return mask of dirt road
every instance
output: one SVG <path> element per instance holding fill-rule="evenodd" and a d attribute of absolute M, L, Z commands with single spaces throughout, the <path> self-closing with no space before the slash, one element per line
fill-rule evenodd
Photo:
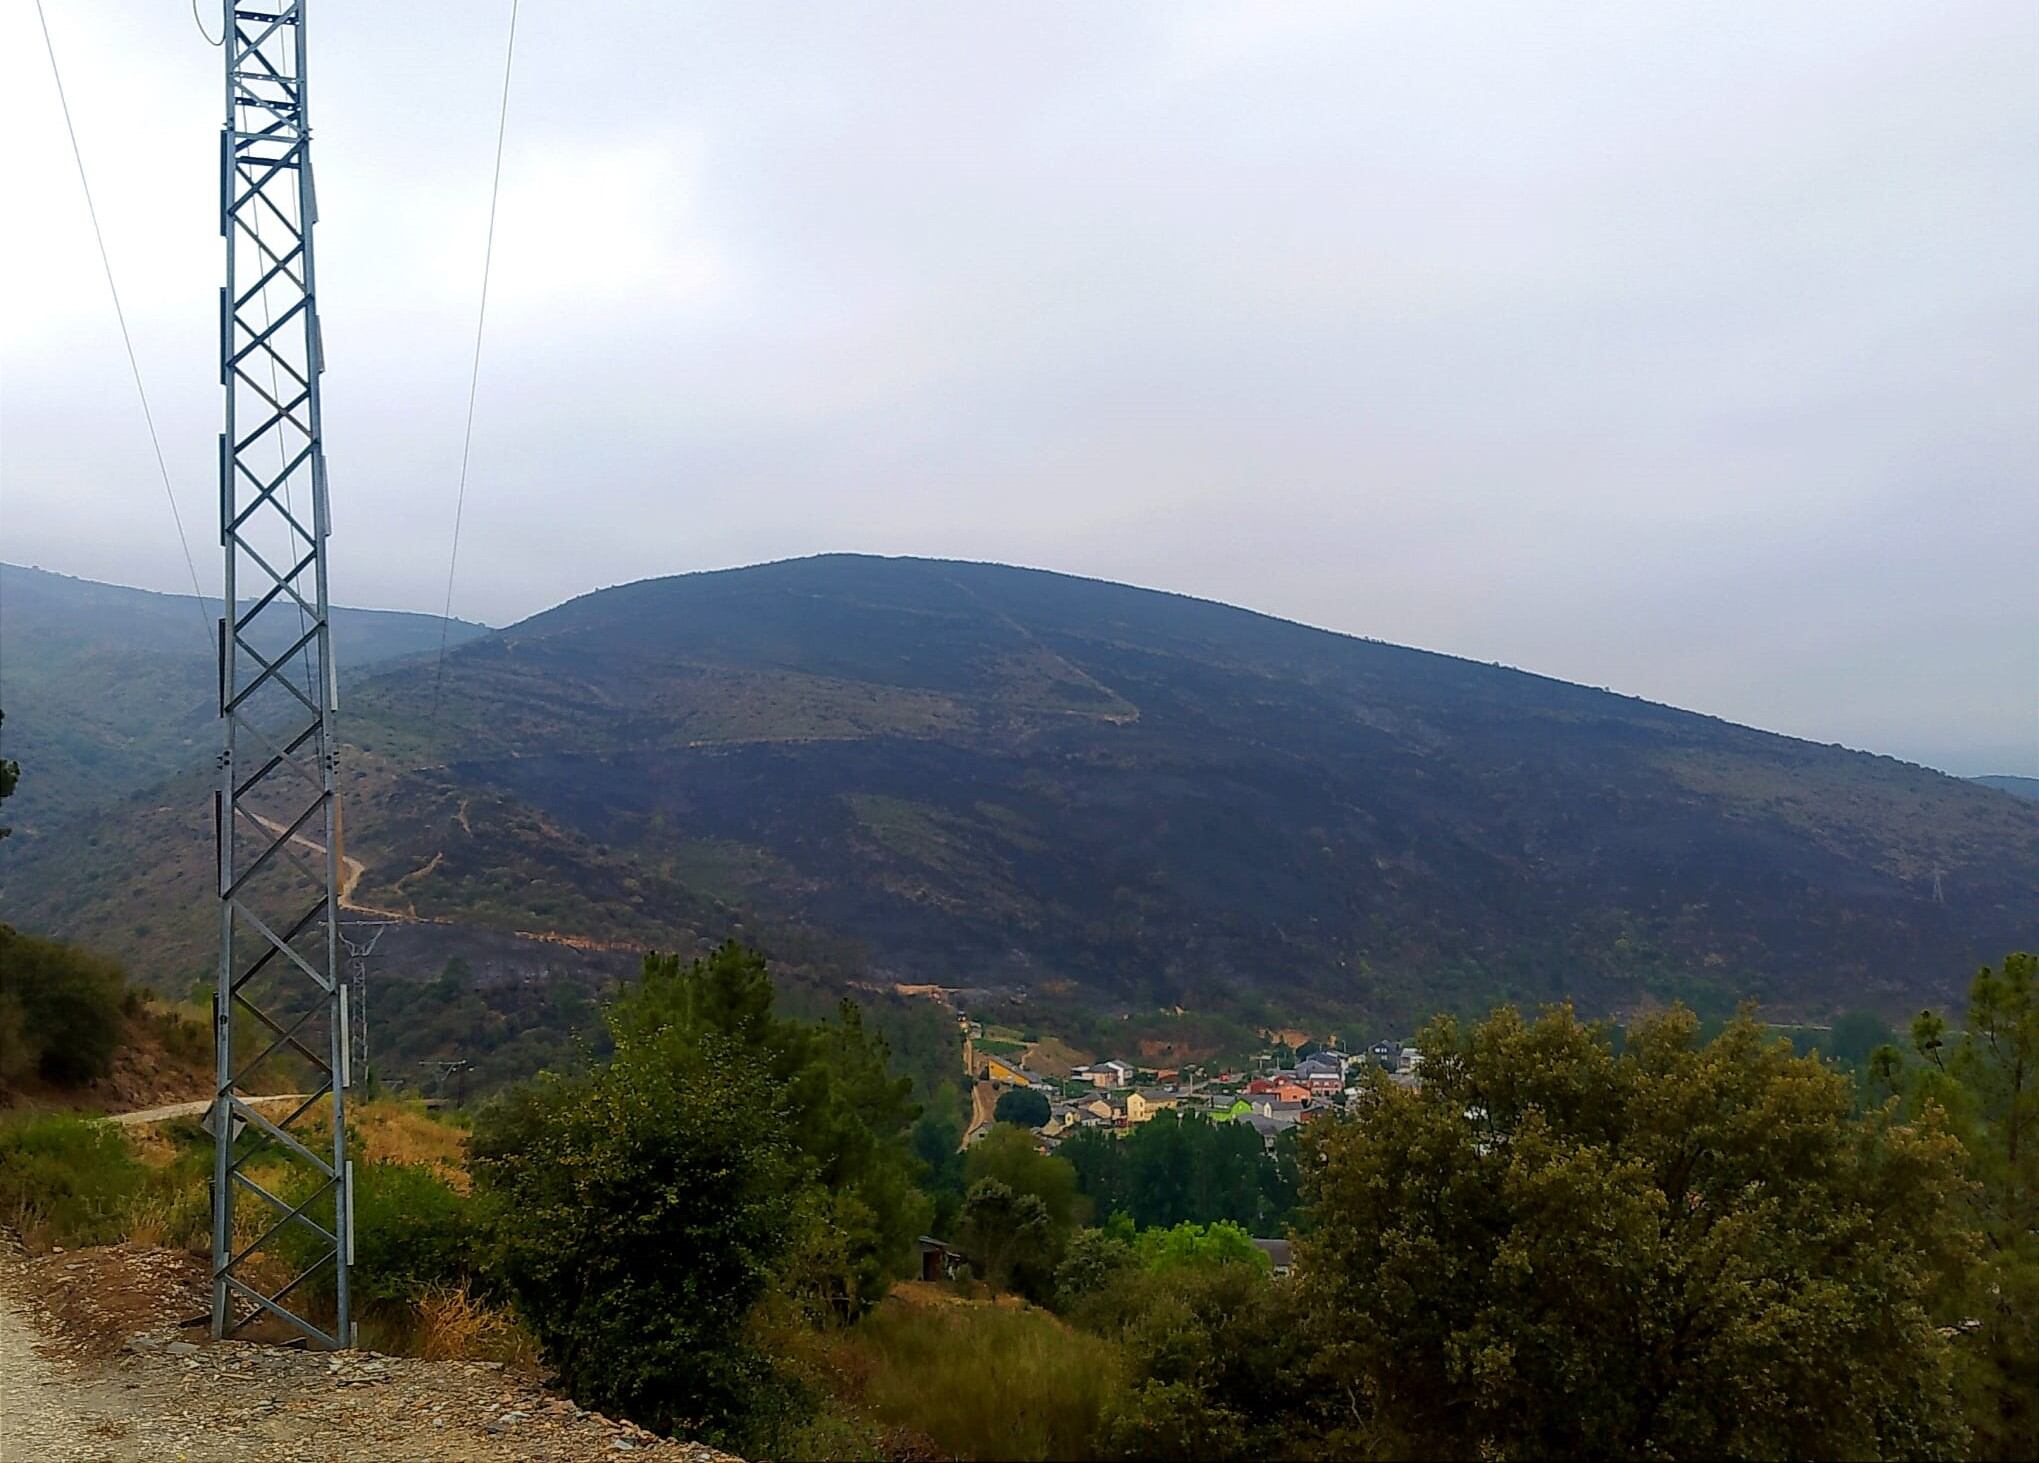
<path fill-rule="evenodd" d="M 972 1115 L 964 1134 L 963 1147 L 967 1149 L 982 1131 L 990 1127 L 994 1121 L 994 1110 L 998 1095 L 998 1089 L 989 1081 L 981 1081 L 974 1084 L 971 1091 L 972 1105 Z"/>
<path fill-rule="evenodd" d="M 358 904 L 352 901 L 352 893 L 366 870 L 363 861 L 343 852 L 341 860 L 341 885 L 337 897 L 341 909 L 346 912 L 364 914 L 399 922 L 416 921 L 416 914 L 387 910 Z M 325 845 L 302 834 L 292 834 L 291 841 L 323 858 L 327 855 Z M 246 811 L 246 816 L 272 833 L 280 835 L 286 831 L 285 826 L 261 815 Z"/>
<path fill-rule="evenodd" d="M 118 1125 L 132 1126 L 184 1117 L 204 1117 L 213 1106 L 213 1099 L 206 1098 L 111 1115 L 107 1120 Z M 243 1102 L 252 1107 L 268 1105 L 292 1105 L 304 1101 L 306 1094 L 277 1094 L 240 1098 Z"/>
<path fill-rule="evenodd" d="M 179 1329 L 175 1319 L 203 1308 L 203 1262 L 177 1252 L 119 1246 L 29 1259 L 16 1250 L 0 1253 L 0 1463 L 364 1463 L 591 1463 L 643 1456 L 650 1463 L 734 1463 L 728 1456 L 701 1445 L 670 1442 L 582 1410 L 492 1363 L 422 1361 L 358 1352 L 328 1354 L 205 1339 L 203 1329 Z"/>

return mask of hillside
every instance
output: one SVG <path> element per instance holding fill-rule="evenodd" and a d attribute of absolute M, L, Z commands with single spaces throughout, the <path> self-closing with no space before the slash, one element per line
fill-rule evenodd
<path fill-rule="evenodd" d="M 2039 778 L 2010 775 L 1985 775 L 1972 778 L 1974 782 L 2030 800 L 2039 801 Z"/>
<path fill-rule="evenodd" d="M 191 596 L 151 593 L 0 562 L 0 699 L 6 755 L 36 769 L 7 807 L 10 820 L 25 838 L 107 800 L 155 785 L 179 771 L 209 765 L 218 744 L 216 660 L 208 620 Z M 372 666 L 438 650 L 442 622 L 432 615 L 336 607 L 333 614 L 335 653 L 346 686 Z M 486 632 L 486 627 L 455 620 L 447 638 L 456 644 Z"/>
<path fill-rule="evenodd" d="M 446 761 L 424 744 L 432 668 L 397 664 L 365 680 L 348 699 L 349 854 L 366 865 L 352 899 L 435 930 L 435 953 L 466 928 L 603 942 L 685 944 L 743 928 L 813 967 L 869 977 L 1079 994 L 1087 1005 L 1412 1016 L 1440 1007 L 1569 996 L 1598 1011 L 1681 996 L 1717 1007 L 1753 993 L 1781 1011 L 1817 1013 L 1851 1005 L 1914 1010 L 2039 929 L 2039 808 L 1917 767 L 1504 669 L 1332 634 L 1208 602 L 1035 571 L 977 564 L 835 556 L 632 584 L 588 595 L 461 647 L 448 661 Z M 208 815 L 197 783 L 140 798 L 55 846 L 0 853 L 0 908 L 142 957 L 204 965 Z"/>

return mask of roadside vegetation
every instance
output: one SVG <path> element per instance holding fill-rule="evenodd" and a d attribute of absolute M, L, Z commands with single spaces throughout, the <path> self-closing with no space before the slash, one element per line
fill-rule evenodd
<path fill-rule="evenodd" d="M 459 1115 L 381 1099 L 356 1105 L 357 1291 L 364 1343 L 417 1356 L 491 1358 L 548 1375 L 582 1404 L 761 1458 L 1181 1458 L 1627 1455 L 2014 1458 L 2039 1454 L 2039 1009 L 2039 960 L 2019 954 L 1978 975 L 1959 1023 L 1933 1013 L 1862 1055 L 1872 1029 L 1822 1032 L 1860 1071 L 1745 1017 L 1707 1025 L 1679 1008 L 1617 1030 L 1580 1022 L 1566 1006 L 1426 1026 L 1419 1085 L 1366 1076 L 1349 1110 L 1267 1150 L 1242 1126 L 1161 1116 L 1120 1139 L 1079 1134 L 1048 1155 L 1025 1125 L 1001 1121 L 966 1151 L 936 1063 L 916 1081 L 855 1004 L 793 1015 L 759 955 L 732 944 L 698 961 L 656 956 L 601 1012 L 601 1047 Z M 19 1114 L 0 1123 L 0 1218 L 37 1250 L 126 1240 L 206 1251 L 211 1139 L 190 1120 L 127 1129 L 71 1114 Z M 91 961 L 64 960 L 90 1001 L 117 989 Z M 1277 1275 L 1261 1238 L 1292 1239 L 1294 1271 Z M 949 1241 L 931 1280 L 919 1278 L 927 1233 Z"/>

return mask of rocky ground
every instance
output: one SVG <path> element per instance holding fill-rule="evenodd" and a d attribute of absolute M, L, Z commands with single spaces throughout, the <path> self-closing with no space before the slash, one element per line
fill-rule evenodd
<path fill-rule="evenodd" d="M 0 1253 L 0 1463 L 361 1463 L 382 1459 L 394 1463 L 581 1463 L 642 1457 L 649 1463 L 735 1463 L 726 1455 L 700 1444 L 675 1443 L 584 1410 L 494 1363 L 423 1361 L 358 1352 L 326 1354 L 244 1342 L 211 1342 L 202 1327 L 178 1325 L 206 1310 L 204 1264 L 181 1252 L 122 1245 L 28 1259 L 16 1248 Z"/>

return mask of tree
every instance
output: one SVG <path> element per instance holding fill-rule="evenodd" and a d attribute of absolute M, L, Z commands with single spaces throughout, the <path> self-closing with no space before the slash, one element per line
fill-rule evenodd
<path fill-rule="evenodd" d="M 1071 1165 L 1079 1191 L 1090 1205 L 1094 1216 L 1101 1221 L 1127 1212 L 1129 1208 L 1126 1184 L 1125 1145 L 1137 1132 L 1123 1139 L 1096 1128 L 1085 1127 L 1069 1134 L 1058 1147 L 1056 1157 Z"/>
<path fill-rule="evenodd" d="M 965 1178 L 970 1187 L 987 1178 L 999 1180 L 1019 1194 L 1030 1194 L 1040 1199 L 1058 1236 L 1057 1245 L 1082 1217 L 1073 1168 L 1061 1158 L 1039 1152 L 1034 1135 L 1025 1129 L 998 1123 L 965 1154 Z"/>
<path fill-rule="evenodd" d="M 1965 1151 L 1972 1186 L 1964 1197 L 1971 1220 L 1984 1236 L 1983 1265 L 1953 1322 L 1980 1322 L 1961 1338 L 1962 1375 L 1978 1456 L 2004 1459 L 2039 1457 L 2039 990 L 2039 955 L 2014 952 L 1996 970 L 1984 967 L 1970 985 L 1966 1030 L 1949 1042 L 1945 1019 L 1926 1011 L 1912 1024 L 1913 1048 L 1922 1061 L 1909 1078 L 1907 1097 L 1914 1107 L 1944 1110 Z M 1878 1072 L 1887 1080 L 1897 1079 L 1896 1052 L 1879 1053 Z"/>
<path fill-rule="evenodd" d="M 848 1264 L 848 1272 L 824 1283 L 815 1265 L 800 1268 L 822 1288 L 807 1299 L 851 1319 L 883 1297 L 893 1278 L 910 1270 L 914 1240 L 927 1227 L 933 1207 L 914 1182 L 917 1168 L 907 1137 L 919 1111 L 910 1098 L 910 1081 L 890 1075 L 885 1042 L 865 1027 L 858 1006 L 842 1000 L 833 1021 L 812 1024 L 778 1016 L 769 968 L 761 955 L 730 941 L 705 959 L 683 962 L 675 955 L 648 954 L 640 980 L 612 1006 L 608 1022 L 618 1041 L 670 1031 L 687 1043 L 725 1045 L 769 1083 L 799 1151 L 812 1162 L 814 1180 L 838 1199 L 827 1213 L 812 1213 L 804 1233 Z"/>
<path fill-rule="evenodd" d="M 1029 1088 L 1013 1088 L 1000 1095 L 994 1107 L 994 1121 L 1037 1130 L 1048 1122 L 1051 1114 L 1049 1101 L 1043 1094 Z"/>
<path fill-rule="evenodd" d="M 793 1385 L 758 1346 L 754 1312 L 768 1291 L 787 1296 L 817 1319 L 850 1319 L 877 1301 L 904 1263 L 928 1210 L 905 1135 L 916 1114 L 903 1083 L 887 1074 L 885 1049 L 846 1001 L 830 1023 L 806 1023 L 780 1018 L 763 958 L 732 944 L 697 962 L 648 955 L 641 978 L 607 1012 L 614 1055 L 584 1072 L 521 1087 L 482 1116 L 470 1151 L 500 1276 L 533 1331 L 545 1360 L 580 1403 L 625 1414 L 661 1431 L 683 1428 L 739 1442 L 788 1410 Z"/>
<path fill-rule="evenodd" d="M 961 1150 L 962 1126 L 946 1107 L 937 1106 L 923 1112 L 909 1131 L 909 1147 L 921 1166 L 918 1180 L 932 1201 L 930 1232 L 937 1235 L 950 1234 L 959 1216 L 964 1190 L 964 1160 Z"/>
<path fill-rule="evenodd" d="M 1056 1241 L 1054 1223 L 1039 1195 L 1016 1193 L 1010 1186 L 995 1179 L 981 1179 L 972 1185 L 963 1204 L 959 1237 L 962 1247 L 977 1264 L 985 1279 L 997 1290 L 1013 1289 L 1016 1281 L 1047 1266 Z"/>
<path fill-rule="evenodd" d="M 1424 1084 L 1411 1092 L 1369 1075 L 1350 1120 L 1319 1125 L 1304 1142 L 1305 1227 L 1297 1236 L 1297 1281 L 1331 1342 L 1319 1358 L 1325 1381 L 1348 1404 L 1340 1451 L 1453 1455 L 1954 1457 L 1965 1440 L 1953 1392 L 1950 1348 L 1928 1311 L 1938 1284 L 1960 1270 L 1972 1244 L 1958 1222 L 1959 1144 L 1931 1119 L 1904 1123 L 1890 1105 L 1858 1118 L 1847 1079 L 1742 1018 L 1702 1045 L 1695 1017 L 1682 1009 L 1632 1026 L 1618 1057 L 1607 1036 L 1558 1007 L 1529 1022 L 1505 1009 L 1468 1032 L 1439 1019 L 1419 1037 Z"/>
<path fill-rule="evenodd" d="M 1135 1128 L 1121 1139 L 1088 1128 L 1070 1136 L 1057 1152 L 1076 1169 L 1080 1189 L 1100 1215 L 1126 1212 L 1140 1228 L 1231 1220 L 1260 1235 L 1278 1234 L 1294 1204 L 1292 1144 L 1270 1153 L 1249 1125 L 1165 1113 Z"/>
<path fill-rule="evenodd" d="M 1321 1397 L 1310 1359 L 1320 1337 L 1299 1312 L 1292 1287 L 1271 1280 L 1266 1259 L 1236 1225 L 1188 1226 L 1140 1233 L 1128 1262 L 1107 1266 L 1103 1281 L 1077 1300 L 1069 1312 L 1078 1325 L 1120 1342 L 1134 1367 L 1135 1383 L 1109 1429 L 1112 1446 L 1123 1456 L 1209 1458 L 1312 1456 L 1312 1435 L 1321 1430 Z"/>
<path fill-rule="evenodd" d="M 1113 1216 L 1104 1226 L 1079 1230 L 1071 1239 L 1055 1272 L 1055 1297 L 1057 1308 L 1067 1313 L 1093 1295 L 1106 1289 L 1120 1274 L 1138 1265 L 1134 1247 L 1134 1230 L 1123 1214 Z"/>
<path fill-rule="evenodd" d="M 1134 1248 L 1140 1264 L 1151 1271 L 1168 1271 L 1239 1263 L 1266 1272 L 1272 1263 L 1245 1228 L 1233 1223 L 1221 1221 L 1206 1225 L 1183 1223 L 1166 1229 L 1156 1228 L 1140 1232 Z"/>
<path fill-rule="evenodd" d="M 1029 1130 L 1000 1122 L 966 1152 L 964 1166 L 968 1195 L 975 1195 L 986 1180 L 997 1183 L 1018 1198 L 1036 1199 L 1047 1222 L 1040 1251 L 1029 1250 L 1008 1267 L 1004 1277 L 994 1282 L 1044 1303 L 1052 1297 L 1055 1267 L 1072 1232 L 1083 1216 L 1084 1206 L 1076 1191 L 1074 1170 L 1064 1160 L 1038 1152 L 1035 1136 Z M 962 1227 L 967 1232 L 973 1222 L 967 1194 L 962 1212 Z"/>
<path fill-rule="evenodd" d="M 494 1272 L 505 1282 L 547 1365 L 579 1404 L 628 1417 L 655 1430 L 738 1437 L 774 1391 L 775 1368 L 747 1337 L 748 1319 L 793 1247 L 813 1169 L 795 1141 L 792 1122 L 766 1078 L 735 1044 L 664 1029 L 622 1034 L 611 1062 L 579 1078 L 550 1078 L 516 1092 L 484 1113 L 472 1142 L 472 1167 L 492 1222 Z"/>

